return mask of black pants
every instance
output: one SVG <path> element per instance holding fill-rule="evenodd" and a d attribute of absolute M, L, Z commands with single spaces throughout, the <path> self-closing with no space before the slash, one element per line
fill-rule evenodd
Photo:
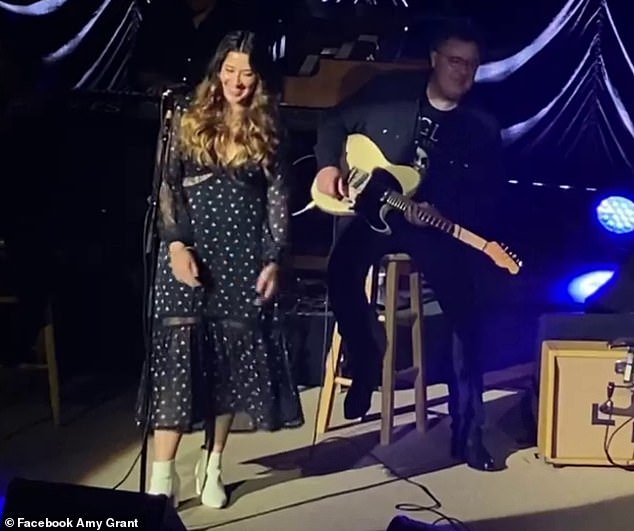
<path fill-rule="evenodd" d="M 472 251 L 456 240 L 433 229 L 414 227 L 395 215 L 392 235 L 386 236 L 375 232 L 360 218 L 355 219 L 341 231 L 331 253 L 328 271 L 328 286 L 331 306 L 346 348 L 351 376 L 374 385 L 380 382 L 381 367 L 386 341 L 384 327 L 378 322 L 375 310 L 368 302 L 365 290 L 365 281 L 369 268 L 377 263 L 383 255 L 393 253 L 407 253 L 416 263 L 437 296 L 440 306 L 453 328 L 455 340 L 452 350 L 452 376 L 449 382 L 450 401 L 449 408 L 454 427 L 458 425 L 467 430 L 480 429 L 484 421 L 482 396 L 483 378 L 479 352 L 479 314 L 477 310 L 474 269 L 470 268 Z"/>

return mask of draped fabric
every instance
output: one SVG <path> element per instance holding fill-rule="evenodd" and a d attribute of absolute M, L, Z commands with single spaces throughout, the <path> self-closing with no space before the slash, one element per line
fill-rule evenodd
<path fill-rule="evenodd" d="M 559 8 L 554 15 L 543 21 L 542 28 L 514 54 L 482 65 L 477 74 L 477 89 L 503 124 L 503 137 L 515 179 L 550 184 L 600 188 L 629 185 L 634 167 L 634 48 L 631 37 L 633 20 L 628 14 L 626 2 L 615 0 L 558 0 Z"/>
<path fill-rule="evenodd" d="M 634 164 L 634 45 L 629 2 L 621 0 L 554 0 L 541 9 L 542 1 L 507 2 L 499 0 L 478 8 L 467 2 L 454 2 L 467 7 L 491 37 L 506 40 L 506 46 L 515 46 L 514 51 L 483 65 L 478 72 L 476 89 L 502 124 L 507 154 L 512 162 L 510 176 L 515 179 L 576 186 L 611 186 L 630 182 Z M 0 0 L 0 50 L 3 68 L 6 62 L 19 63 L 18 75 L 31 76 L 40 88 L 63 88 L 115 89 L 125 86 L 125 69 L 145 0 L 37 0 L 27 4 L 19 0 Z M 526 9 L 532 4 L 537 12 L 527 20 L 515 13 Z M 408 2 L 418 14 L 423 3 Z M 525 42 L 509 42 L 514 33 Z"/>
<path fill-rule="evenodd" d="M 102 90 L 117 89 L 124 85 L 126 66 L 132 42 L 140 20 L 140 8 L 135 0 L 37 0 L 27 5 L 17 0 L 0 0 L 0 38 L 7 61 L 13 63 L 22 83 L 40 90 L 62 90 L 70 88 L 84 88 Z"/>
<path fill-rule="evenodd" d="M 126 71 L 137 31 L 150 2 L 159 2 L 164 0 L 34 0 L 28 3 L 23 0 L 0 0 L 0 65 L 5 56 L 12 62 L 20 65 L 20 76 L 28 78 L 28 83 L 38 89 L 55 90 L 78 89 L 115 90 L 128 88 Z M 285 0 L 269 0 L 262 2 L 255 0 L 222 0 L 233 5 L 252 18 L 261 21 L 263 26 L 270 25 L 281 17 Z"/>

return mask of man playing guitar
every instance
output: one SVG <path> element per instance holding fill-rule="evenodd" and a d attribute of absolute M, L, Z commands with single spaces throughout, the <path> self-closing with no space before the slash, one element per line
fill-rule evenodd
<path fill-rule="evenodd" d="M 347 197 L 346 177 L 339 165 L 347 135 L 359 132 L 372 139 L 391 162 L 418 166 L 426 174 L 414 198 L 464 226 L 483 231 L 489 227 L 498 192 L 504 180 L 500 131 L 494 120 L 467 102 L 480 61 L 479 37 L 469 24 L 456 21 L 432 45 L 430 73 L 394 72 L 375 78 L 354 95 L 327 114 L 319 128 L 315 151 L 318 167 L 316 185 L 319 192 L 337 198 Z M 392 235 L 375 233 L 360 217 L 341 218 L 346 226 L 341 228 L 329 261 L 328 286 L 332 308 L 345 344 L 353 383 L 346 396 L 344 412 L 347 419 L 365 416 L 370 406 L 372 392 L 380 383 L 381 365 L 386 336 L 366 298 L 364 287 L 367 270 L 385 254 L 403 252 L 413 257 L 433 289 L 455 333 L 452 361 L 453 375 L 449 383 L 452 424 L 452 455 L 467 462 L 470 467 L 486 471 L 494 469 L 494 461 L 482 441 L 482 427 L 484 423 L 483 376 L 479 356 L 480 317 L 476 297 L 475 252 L 446 235 L 423 226 L 411 210 L 405 217 L 394 214 Z"/>

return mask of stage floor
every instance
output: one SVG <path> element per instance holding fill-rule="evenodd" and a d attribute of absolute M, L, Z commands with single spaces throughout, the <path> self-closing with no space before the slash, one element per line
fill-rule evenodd
<path fill-rule="evenodd" d="M 385 449 L 378 445 L 378 420 L 346 426 L 341 415 L 343 396 L 338 397 L 333 422 L 342 427 L 329 432 L 311 452 L 318 388 L 302 392 L 307 422 L 302 429 L 272 434 L 232 434 L 224 461 L 224 478 L 231 492 L 230 507 L 219 511 L 199 506 L 194 496 L 193 469 L 202 435 L 185 436 L 176 465 L 183 480 L 180 516 L 189 529 L 220 529 L 228 531 L 294 530 L 309 531 L 384 531 L 402 503 L 433 507 L 437 499 L 442 513 L 461 520 L 473 531 L 597 531 L 631 531 L 634 520 L 634 477 L 625 471 L 603 468 L 554 468 L 537 459 L 535 447 L 522 447 L 523 430 L 519 405 L 523 378 L 531 372 L 531 366 L 520 366 L 487 375 L 488 441 L 506 457 L 506 470 L 494 473 L 476 472 L 448 457 L 449 423 L 446 413 L 446 389 L 444 385 L 431 386 L 432 410 L 440 419 L 424 436 L 413 430 L 412 393 L 408 390 L 398 391 L 397 405 L 401 408 L 395 442 Z M 88 397 L 83 393 L 69 393 L 63 404 L 64 426 L 55 430 L 49 419 L 45 396 L 11 401 L 4 395 L 2 412 L 0 487 L 3 491 L 12 476 L 111 488 L 123 478 L 140 450 L 139 433 L 131 421 L 136 389 L 111 392 L 102 389 Z M 138 489 L 138 464 L 120 489 Z M 415 519 L 433 523 L 438 515 L 421 511 L 405 514 Z M 373 412 L 379 411 L 380 394 L 374 396 Z"/>

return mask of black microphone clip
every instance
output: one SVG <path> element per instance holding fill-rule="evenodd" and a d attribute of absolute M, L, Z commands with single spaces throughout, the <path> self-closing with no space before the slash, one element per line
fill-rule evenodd
<path fill-rule="evenodd" d="M 172 89 L 167 89 L 162 93 L 161 100 L 161 113 L 163 124 L 163 139 L 167 140 L 168 135 L 171 128 L 172 120 L 174 113 L 174 93 Z"/>

